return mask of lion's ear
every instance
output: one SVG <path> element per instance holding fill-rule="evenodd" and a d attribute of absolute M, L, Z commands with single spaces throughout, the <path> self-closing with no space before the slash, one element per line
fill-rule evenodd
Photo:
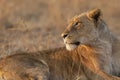
<path fill-rule="evenodd" d="M 99 9 L 94 9 L 88 12 L 88 17 L 95 20 L 97 22 L 99 19 L 101 15 L 101 10 Z"/>

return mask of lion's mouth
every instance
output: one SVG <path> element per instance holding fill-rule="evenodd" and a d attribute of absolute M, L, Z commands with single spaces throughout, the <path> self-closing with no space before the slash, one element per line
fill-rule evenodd
<path fill-rule="evenodd" d="M 81 42 L 74 42 L 76 43 L 72 43 L 78 46 L 80 43 Z"/>
<path fill-rule="evenodd" d="M 72 43 L 66 43 L 69 44 L 78 45 L 76 46 L 80 45 L 80 42 L 76 42 Z"/>

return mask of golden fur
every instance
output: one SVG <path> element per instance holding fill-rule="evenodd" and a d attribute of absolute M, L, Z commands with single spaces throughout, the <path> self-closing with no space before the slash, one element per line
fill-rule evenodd
<path fill-rule="evenodd" d="M 50 50 L 42 51 L 34 53 L 23 53 L 12 55 L 1 60 L 0 63 L 0 80 L 119 80 L 119 78 L 115 77 L 114 77 L 96 69 L 93 62 L 95 61 L 90 59 L 95 57 L 93 56 L 91 56 L 91 49 L 87 49 L 87 51 L 84 45 L 83 47 L 80 47 L 72 51 L 68 51 L 64 48 L 54 49 L 56 50 Z M 87 53 L 85 57 L 84 52 L 88 52 Z M 83 53 L 84 54 L 78 54 L 82 52 L 80 51 L 83 51 Z"/>
<path fill-rule="evenodd" d="M 9 56 L 0 60 L 0 80 L 120 80 L 118 77 L 112 76 L 111 74 L 107 74 L 111 72 L 111 67 L 107 66 L 112 62 L 108 60 L 112 59 L 111 58 L 110 55 L 109 50 L 107 50 L 111 44 L 108 45 L 109 42 L 102 40 L 100 43 L 94 42 L 96 44 L 93 46 L 91 46 L 92 43 L 89 44 L 89 46 L 86 46 L 88 41 L 93 39 L 87 38 L 87 40 L 81 40 L 82 43 L 80 44 L 87 43 L 84 45 L 76 46 L 78 43 L 71 42 L 67 43 L 65 42 L 68 41 L 74 41 L 72 38 L 76 35 L 72 33 L 81 33 L 79 32 L 74 32 L 72 25 L 73 25 L 75 21 L 74 21 L 69 25 L 69 29 L 66 29 L 64 33 L 61 35 L 65 37 L 64 38 L 65 44 L 69 44 L 75 45 L 74 46 L 68 45 L 70 51 L 66 50 L 63 46 L 63 48 L 54 49 L 52 50 L 48 50 L 32 53 L 22 53 Z M 90 26 L 94 25 L 91 21 L 91 24 L 88 23 L 89 20 L 92 20 L 85 14 L 88 14 L 89 13 L 85 13 L 83 14 L 82 15 L 84 20 L 88 20 L 85 23 L 87 24 L 83 26 L 89 25 Z M 78 31 L 81 27 L 77 26 L 79 27 L 75 27 Z M 79 20 L 79 17 L 77 17 L 73 20 Z M 96 38 L 93 33 L 93 35 L 90 36 Z M 76 25 L 84 25 L 79 23 Z M 66 35 L 64 36 L 67 32 L 67 37 Z M 84 16 L 85 17 L 87 18 L 84 19 Z M 81 32 L 85 32 L 83 31 L 81 30 Z M 106 35 L 103 36 L 107 36 L 107 33 Z M 70 35 L 69 38 L 68 35 L 69 35 Z M 85 29 L 84 27 L 83 30 Z M 104 47 L 103 45 L 104 42 Z M 76 39 L 78 36 L 76 38 L 74 37 Z"/>
<path fill-rule="evenodd" d="M 73 18 L 66 29 L 62 34 L 63 39 L 67 49 L 69 50 L 73 50 L 77 47 L 84 46 L 87 48 L 85 49 L 91 48 L 92 52 L 92 55 L 97 56 L 93 59 L 95 59 L 94 66 L 100 69 L 101 70 L 105 71 L 106 73 L 111 74 L 116 76 L 120 76 L 120 53 L 119 49 L 120 45 L 120 41 L 114 36 L 112 35 L 107 26 L 102 18 L 102 14 L 100 10 L 101 9 L 95 9 L 93 10 L 82 14 Z M 85 52 L 81 52 L 85 55 L 86 57 L 86 53 Z M 96 61 L 96 65 L 95 63 Z"/>

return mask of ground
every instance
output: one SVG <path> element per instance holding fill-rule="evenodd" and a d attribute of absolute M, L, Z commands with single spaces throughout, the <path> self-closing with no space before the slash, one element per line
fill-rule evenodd
<path fill-rule="evenodd" d="M 14 54 L 17 52 L 24 52 L 22 51 L 32 52 L 34 51 L 46 49 L 60 47 L 60 46 L 64 46 L 63 41 L 60 35 L 62 35 L 61 34 L 67 25 L 67 21 L 74 16 L 94 8 L 100 8 L 102 11 L 105 22 L 107 23 L 110 29 L 116 36 L 120 37 L 120 14 L 119 16 L 120 12 L 120 0 L 48 0 L 50 1 L 46 0 L 0 0 L 0 57 L 6 56 L 7 55 Z"/>

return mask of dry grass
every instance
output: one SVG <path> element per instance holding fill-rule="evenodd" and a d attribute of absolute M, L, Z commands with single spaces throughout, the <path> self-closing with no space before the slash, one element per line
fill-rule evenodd
<path fill-rule="evenodd" d="M 68 20 L 74 16 L 79 14 L 90 9 L 94 8 L 98 8 L 102 9 L 104 16 L 104 18 L 107 23 L 110 27 L 111 30 L 118 36 L 120 36 L 120 30 L 119 32 L 120 26 L 120 14 L 120 4 L 119 6 L 120 0 L 48 0 L 50 1 L 46 0 L 0 0 L 0 50 L 1 56 L 12 54 L 13 54 L 18 51 L 18 52 L 23 51 L 33 51 L 45 49 L 58 47 L 63 46 L 63 42 L 61 36 L 60 38 L 60 33 L 64 30 L 67 24 L 67 20 Z"/>

